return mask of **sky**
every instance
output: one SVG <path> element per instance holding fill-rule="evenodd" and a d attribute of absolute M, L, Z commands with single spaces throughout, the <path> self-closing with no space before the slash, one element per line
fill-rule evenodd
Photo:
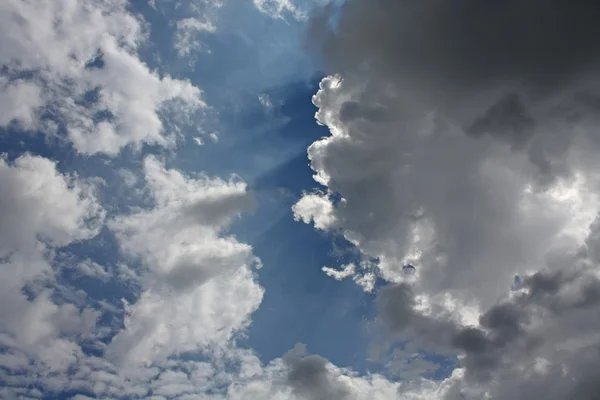
<path fill-rule="evenodd" d="M 361 400 L 600 399 L 600 157 L 600 43 L 600 5 L 584 0 L 431 1 L 387 0 L 3 0 L 0 9 L 0 400 Z"/>

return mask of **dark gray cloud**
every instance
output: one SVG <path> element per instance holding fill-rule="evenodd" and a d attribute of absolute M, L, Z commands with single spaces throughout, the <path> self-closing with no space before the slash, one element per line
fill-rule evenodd
<path fill-rule="evenodd" d="M 295 348 L 286 354 L 283 358 L 288 367 L 288 370 L 285 383 L 291 387 L 295 395 L 304 400 L 340 400 L 347 399 L 350 394 L 347 388 L 339 383 L 327 367 L 329 361 L 321 356 L 315 355 L 305 355 L 305 346 L 299 343 Z"/>
<path fill-rule="evenodd" d="M 392 283 L 407 280 L 398 267 L 409 261 L 418 267 L 412 284 L 393 284 L 381 290 L 377 298 L 379 317 L 395 341 L 410 341 L 418 348 L 460 355 L 466 382 L 491 394 L 493 399 L 544 398 L 562 400 L 573 398 L 591 399 L 598 362 L 587 356 L 598 343 L 600 282 L 590 265 L 600 264 L 599 228 L 593 225 L 586 243 L 586 229 L 598 207 L 598 126 L 600 106 L 597 76 L 600 65 L 600 3 L 581 0 L 495 0 L 347 0 L 338 11 L 331 4 L 311 20 L 310 40 L 324 60 L 326 73 L 341 75 L 325 78 L 314 100 L 318 122 L 329 127 L 332 134 L 309 147 L 310 162 L 321 182 L 344 199 L 332 207 L 343 234 L 367 256 L 380 260 L 375 271 Z M 475 303 L 482 314 L 470 327 L 465 323 L 474 315 L 460 307 Z M 515 273 L 522 277 L 520 287 L 507 296 Z M 416 301 L 416 293 L 432 303 Z M 330 29 L 333 15 L 340 23 Z"/>
<path fill-rule="evenodd" d="M 377 303 L 380 319 L 389 330 L 393 334 L 403 338 L 410 337 L 415 339 L 419 345 L 422 345 L 442 351 L 447 350 L 457 329 L 454 323 L 447 319 L 431 317 L 423 314 L 415 309 L 415 300 L 414 295 L 409 285 L 405 284 L 395 284 L 383 288 L 377 297 Z"/>
<path fill-rule="evenodd" d="M 393 117 L 388 109 L 380 105 L 372 105 L 364 104 L 354 101 L 348 101 L 343 104 L 340 110 L 340 117 L 342 121 L 349 121 L 357 119 L 365 119 L 369 121 L 387 121 L 392 119 Z"/>
<path fill-rule="evenodd" d="M 563 335 L 571 329 L 574 336 L 593 329 L 600 320 L 588 312 L 600 303 L 600 281 L 588 271 L 576 271 L 572 269 L 555 272 L 539 272 L 525 278 L 522 287 L 525 291 L 515 296 L 510 300 L 493 306 L 480 317 L 480 327 L 464 327 L 454 337 L 452 344 L 466 355 L 463 362 L 469 376 L 478 380 L 492 378 L 494 369 L 499 367 L 502 362 L 510 363 L 516 352 L 520 353 L 518 357 L 525 357 L 529 354 L 534 355 L 538 349 L 554 339 L 550 333 L 540 332 L 529 324 L 532 319 L 543 320 L 545 324 L 565 324 L 567 328 Z M 591 325 L 581 321 L 586 318 L 590 318 Z"/>
<path fill-rule="evenodd" d="M 309 42 L 323 59 L 327 73 L 339 73 L 344 77 L 359 75 L 364 84 L 362 105 L 352 101 L 339 112 L 343 122 L 358 117 L 389 123 L 390 117 L 417 105 L 429 110 L 434 109 L 475 136 L 490 135 L 506 141 L 514 148 L 523 148 L 538 127 L 537 118 L 529 107 L 565 89 L 573 92 L 568 100 L 553 112 L 545 111 L 541 117 L 546 120 L 554 118 L 553 127 L 543 126 L 544 131 L 567 128 L 555 126 L 559 122 L 579 123 L 600 110 L 595 88 L 579 81 L 600 69 L 600 26 L 596 23 L 600 16 L 600 3 L 584 0 L 485 1 L 473 0 L 444 1 L 376 0 L 348 0 L 339 10 L 331 6 L 322 8 L 311 20 Z M 558 148 L 563 154 L 571 140 L 558 138 L 535 143 L 529 150 L 532 161 L 545 174 L 558 167 L 553 162 L 553 154 Z M 386 85 L 393 85 L 403 100 L 386 95 Z M 331 18 L 339 21 L 333 30 Z M 523 94 L 531 98 L 525 102 Z"/>
<path fill-rule="evenodd" d="M 467 133 L 477 136 L 488 134 L 494 134 L 514 145 L 520 147 L 529 139 L 534 132 L 535 125 L 535 121 L 526 108 L 519 94 L 515 93 L 510 93 L 500 98 L 498 102 L 492 105 L 482 116 L 478 118 L 466 129 Z"/>
<path fill-rule="evenodd" d="M 587 0 L 536 0 L 530 1 L 514 0 L 496 1 L 464 0 L 448 1 L 440 0 L 422 1 L 400 0 L 347 0 L 339 12 L 331 6 L 313 19 L 311 43 L 319 47 L 329 72 L 343 72 L 355 69 L 365 63 L 383 73 L 386 77 L 404 75 L 409 79 L 422 79 L 455 86 L 487 84 L 491 81 L 515 81 L 528 84 L 555 85 L 581 73 L 589 72 L 600 64 L 600 26 L 597 22 L 600 15 L 600 3 Z M 335 31 L 326 22 L 338 12 L 339 22 Z"/>
<path fill-rule="evenodd" d="M 523 310 L 517 306 L 508 303 L 496 305 L 484 314 L 482 316 L 479 323 L 485 328 L 489 329 L 493 334 L 493 342 L 497 345 L 503 346 L 509 343 L 518 337 L 523 332 L 522 323 L 525 316 Z"/>
<path fill-rule="evenodd" d="M 468 378 L 479 380 L 486 380 L 492 378 L 494 370 L 502 362 L 503 354 L 507 352 L 507 348 L 526 335 L 522 323 L 525 316 L 524 310 L 518 306 L 510 303 L 504 303 L 492 307 L 480 317 L 480 327 L 466 327 L 459 330 L 454 337 L 452 343 L 465 357 L 462 362 L 466 369 Z"/>
<path fill-rule="evenodd" d="M 378 294 L 377 302 L 381 320 L 390 331 L 402 340 L 409 338 L 418 346 L 450 354 L 462 355 L 461 364 L 465 371 L 467 380 L 473 382 L 488 383 L 504 375 L 514 374 L 513 363 L 521 363 L 529 358 L 552 356 L 554 350 L 562 356 L 568 354 L 573 357 L 588 347 L 567 351 L 554 349 L 557 343 L 567 340 L 573 340 L 577 343 L 587 343 L 583 338 L 600 328 L 600 315 L 595 311 L 600 303 L 600 280 L 588 269 L 579 270 L 571 266 L 559 271 L 540 271 L 524 278 L 518 292 L 510 298 L 491 307 L 480 316 L 478 326 L 464 326 L 444 318 L 426 316 L 415 309 L 415 298 L 409 286 L 405 284 L 389 285 Z M 588 393 L 577 398 L 591 399 L 588 389 L 595 386 L 591 383 L 599 377 L 579 369 L 580 362 L 569 359 L 577 370 L 572 372 L 575 382 L 561 386 L 563 397 L 555 397 L 562 400 L 569 398 L 564 393 Z M 600 366 L 600 358 L 591 364 Z"/>

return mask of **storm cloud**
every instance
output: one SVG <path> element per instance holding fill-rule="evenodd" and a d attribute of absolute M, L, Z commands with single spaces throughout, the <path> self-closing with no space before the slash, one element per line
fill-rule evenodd
<path fill-rule="evenodd" d="M 441 0 L 421 1 L 399 0 L 348 0 L 339 12 L 333 8 L 325 9 L 319 17 L 313 19 L 312 42 L 318 46 L 330 72 L 343 73 L 354 70 L 364 63 L 382 72 L 384 77 L 394 76 L 432 81 L 436 85 L 461 87 L 487 85 L 491 82 L 516 82 L 534 85 L 557 85 L 594 70 L 600 63 L 600 26 L 596 23 L 600 15 L 600 3 L 584 0 L 542 0 L 526 1 L 518 0 L 496 1 L 465 0 L 447 1 Z M 340 14 L 335 30 L 323 23 L 332 17 L 334 12 Z"/>
<path fill-rule="evenodd" d="M 313 143 L 307 151 L 317 182 L 328 189 L 306 195 L 319 200 L 320 208 L 298 210 L 297 219 L 307 222 L 329 219 L 337 223 L 319 227 L 339 234 L 358 249 L 364 260 L 351 278 L 358 282 L 373 274 L 391 284 L 377 293 L 379 317 L 393 340 L 460 357 L 452 398 L 503 399 L 548 398 L 562 400 L 571 398 L 594 399 L 597 362 L 600 290 L 597 216 L 600 210 L 599 111 L 600 4 L 591 1 L 349 0 L 338 6 L 328 5 L 313 15 L 308 36 L 309 48 L 322 58 L 327 75 L 314 98 L 317 122 L 328 127 L 331 135 Z M 416 267 L 409 277 L 401 269 L 406 263 Z"/>

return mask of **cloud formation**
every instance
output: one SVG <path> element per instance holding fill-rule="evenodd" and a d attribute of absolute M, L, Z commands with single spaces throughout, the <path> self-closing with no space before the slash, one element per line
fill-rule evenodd
<path fill-rule="evenodd" d="M 418 348 L 459 355 L 460 366 L 452 376 L 452 389 L 439 398 L 573 398 L 593 398 L 593 377 L 584 369 L 592 367 L 584 353 L 599 342 L 592 332 L 598 264 L 595 241 L 599 203 L 597 111 L 595 104 L 600 47 L 595 39 L 600 7 L 587 1 L 508 1 L 489 4 L 478 1 L 443 2 L 375 1 L 349 0 L 338 8 L 329 5 L 313 16 L 309 37 L 311 48 L 318 51 L 330 76 L 323 79 L 314 100 L 317 122 L 328 127 L 331 135 L 313 143 L 307 150 L 316 179 L 327 191 L 306 194 L 294 207 L 295 218 L 340 235 L 359 249 L 363 259 L 358 268 L 338 272 L 329 268 L 325 271 L 337 279 L 352 278 L 356 281 L 373 273 L 392 284 L 378 293 L 379 318 L 393 340 L 410 341 Z M 402 267 L 408 264 L 415 266 L 413 273 L 407 275 Z"/>
<path fill-rule="evenodd" d="M 116 218 L 108 224 L 115 233 L 124 253 L 140 259 L 144 267 L 143 293 L 136 303 L 127 307 L 124 330 L 115 337 L 107 350 L 108 356 L 117 361 L 148 362 L 165 359 L 172 354 L 207 349 L 211 346 L 224 346 L 235 332 L 247 326 L 250 314 L 255 311 L 262 299 L 263 290 L 255 280 L 253 268 L 260 265 L 250 246 L 239 242 L 232 236 L 225 235 L 227 227 L 241 212 L 250 210 L 255 203 L 244 182 L 232 181 L 227 182 L 217 179 L 186 177 L 177 170 L 166 169 L 156 158 L 149 156 L 144 161 L 145 178 L 156 208 Z"/>
<path fill-rule="evenodd" d="M 357 371 L 337 365 L 299 344 L 282 356 L 263 363 L 243 337 L 265 293 L 255 272 L 261 265 L 251 245 L 232 234 L 231 225 L 257 204 L 248 185 L 235 175 L 225 179 L 179 170 L 180 161 L 144 153 L 139 160 L 95 158 L 95 153 L 117 156 L 124 147 L 171 146 L 181 129 L 174 122 L 188 123 L 205 105 L 193 84 L 151 70 L 138 55 L 148 36 L 148 25 L 122 0 L 34 2 L 10 0 L 0 6 L 3 37 L 0 53 L 0 124 L 10 136 L 32 131 L 65 138 L 95 166 L 100 159 L 119 181 L 116 195 L 133 194 L 124 208 L 100 204 L 106 198 L 95 182 L 61 170 L 63 163 L 28 154 L 0 157 L 0 350 L 0 397 L 31 399 L 71 396 L 75 400 L 110 398 L 166 400 L 245 400 L 530 399 L 594 399 L 598 390 L 600 261 L 598 110 L 596 21 L 600 7 L 584 1 L 510 1 L 482 6 L 481 2 L 348 0 L 313 16 L 310 36 L 329 72 L 314 97 L 317 121 L 332 133 L 309 146 L 308 153 L 319 189 L 304 193 L 292 209 L 295 220 L 344 238 L 358 251 L 339 258 L 343 265 L 323 267 L 324 279 L 351 280 L 373 294 L 377 316 L 368 325 L 378 341 L 372 347 L 393 353 L 383 373 Z M 201 33 L 219 34 L 220 20 L 211 18 L 225 1 L 197 0 L 185 4 L 165 2 L 163 10 L 179 8 L 171 25 L 176 54 L 191 59 L 202 50 Z M 272 26 L 289 15 L 301 21 L 312 1 L 246 1 L 242 8 L 222 7 L 231 13 L 265 15 L 265 26 L 253 37 L 239 20 L 224 25 L 249 47 L 257 37 L 273 36 Z M 457 359 L 457 367 L 447 375 L 426 354 Z M 276 101 L 265 93 L 258 98 L 267 111 Z"/>
<path fill-rule="evenodd" d="M 174 132 L 169 132 L 162 119 L 168 113 L 189 116 L 205 107 L 200 90 L 186 80 L 175 79 L 151 70 L 136 55 L 146 36 L 143 22 L 127 10 L 127 1 L 107 0 L 89 4 L 80 1 L 32 2 L 11 1 L 3 2 L 1 8 L 2 44 L 0 54 L 0 103 L 4 105 L 0 114 L 0 125 L 15 130 L 42 131 L 50 135 L 66 136 L 78 151 L 89 154 L 100 153 L 115 155 L 128 144 L 138 148 L 145 143 L 166 146 L 174 144 Z"/>
<path fill-rule="evenodd" d="M 56 281 L 52 267 L 54 252 L 57 248 L 94 237 L 103 224 L 105 214 L 96 197 L 93 184 L 75 176 L 63 174 L 57 170 L 56 163 L 44 158 L 25 154 L 12 161 L 0 159 L 0 283 L 0 300 L 3 305 L 0 311 L 0 345 L 4 349 L 0 362 L 3 369 L 0 376 L 10 397 L 10 381 L 19 381 L 24 377 L 21 372 L 34 368 L 36 373 L 48 375 L 65 373 L 81 352 L 78 342 L 84 338 L 93 339 L 100 313 L 91 307 L 71 303 L 55 296 L 52 289 L 47 285 L 36 286 L 36 282 L 49 282 L 50 286 Z M 32 387 L 21 394 L 35 395 Z"/>

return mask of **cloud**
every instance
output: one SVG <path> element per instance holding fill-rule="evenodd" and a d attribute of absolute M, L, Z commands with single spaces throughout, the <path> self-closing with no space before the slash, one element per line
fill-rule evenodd
<path fill-rule="evenodd" d="M 154 208 L 115 218 L 110 224 L 118 239 L 122 250 L 126 255 L 140 259 L 147 270 L 143 277 L 143 293 L 136 303 L 126 307 L 125 329 L 114 338 L 108 349 L 108 355 L 114 359 L 147 362 L 164 359 L 172 354 L 207 349 L 211 345 L 225 345 L 235 332 L 247 327 L 250 315 L 261 302 L 263 290 L 256 282 L 252 269 L 259 264 L 250 246 L 239 242 L 232 236 L 226 236 L 226 229 L 235 217 L 253 207 L 254 201 L 243 182 L 232 180 L 227 182 L 217 179 L 186 177 L 176 170 L 168 170 L 155 158 L 149 155 L 144 162 L 145 179 L 155 204 Z"/>
<path fill-rule="evenodd" d="M 306 18 L 305 12 L 300 9 L 292 0 L 252 0 L 256 8 L 261 12 L 273 18 L 279 19 L 283 19 L 286 14 L 290 14 L 292 16 L 296 19 L 301 20 Z"/>
<path fill-rule="evenodd" d="M 397 382 L 376 373 L 360 373 L 308 352 L 303 344 L 264 365 L 253 351 L 236 347 L 264 294 L 254 270 L 261 266 L 251 247 L 230 233 L 231 224 L 256 205 L 248 186 L 237 177 L 222 179 L 181 172 L 152 155 L 144 157 L 142 178 L 125 169 L 117 170 L 123 184 L 149 196 L 140 207 L 114 211 L 107 226 L 118 242 L 118 262 L 113 266 L 91 256 L 74 264 L 75 271 L 104 285 L 137 286 L 120 309 L 112 302 L 91 300 L 94 290 L 69 287 L 57 274 L 65 247 L 94 238 L 104 225 L 105 214 L 96 197 L 93 181 L 60 172 L 54 162 L 32 155 L 0 160 L 0 301 L 8 305 L 0 310 L 0 398 L 33 398 L 69 396 L 76 400 L 93 398 L 321 400 L 447 399 L 594 398 L 597 390 L 600 277 L 598 173 L 596 125 L 598 104 L 595 85 L 567 84 L 599 61 L 585 55 L 596 46 L 575 28 L 576 10 L 596 12 L 596 7 L 577 2 L 572 10 L 555 1 L 553 12 L 524 5 L 522 17 L 502 39 L 509 39 L 506 64 L 494 48 L 501 36 L 486 31 L 514 15 L 515 1 L 496 6 L 493 13 L 468 0 L 452 7 L 437 1 L 413 4 L 410 18 L 403 16 L 410 3 L 354 0 L 343 5 L 338 34 L 326 32 L 321 48 L 330 73 L 314 98 L 318 121 L 332 132 L 308 148 L 319 190 L 305 193 L 293 208 L 293 218 L 344 238 L 357 248 L 361 257 L 337 268 L 323 267 L 324 273 L 337 280 L 351 279 L 376 295 L 377 318 L 371 326 L 385 328 L 385 344 L 401 345 L 391 367 Z M 0 8 L 23 18 L 9 28 L 20 35 L 5 36 L 7 65 L 0 80 L 0 124 L 12 130 L 64 131 L 80 152 L 116 154 L 122 147 L 174 143 L 166 117 L 178 103 L 187 118 L 203 106 L 198 88 L 151 71 L 136 56 L 146 33 L 144 24 L 118 0 L 89 4 L 63 0 L 50 4 L 8 2 Z M 571 22 L 558 21 L 558 31 L 575 34 L 572 48 L 556 41 L 552 50 L 565 57 L 540 76 L 541 63 L 528 52 L 540 45 L 541 59 L 549 63 L 550 50 L 536 38 L 555 35 L 532 25 L 534 11 L 547 18 L 555 11 Z M 184 19 L 174 25 L 182 54 L 197 50 L 197 32 L 217 29 L 206 20 Z M 435 369 L 420 350 L 456 357 L 460 366 L 442 381 L 420 376 Z M 253 2 L 272 18 L 298 12 L 301 2 Z M 596 32 L 586 14 L 576 25 L 592 34 Z M 534 34 L 516 44 L 523 32 Z M 376 279 L 389 285 L 376 289 Z M 258 99 L 269 109 L 268 97 Z M 198 0 L 189 7 L 208 4 Z"/>
<path fill-rule="evenodd" d="M 535 122 L 528 113 L 523 103 L 518 94 L 510 93 L 500 99 L 497 103 L 493 105 L 480 117 L 475 120 L 472 125 L 467 128 L 467 132 L 474 135 L 482 135 L 491 132 L 505 139 L 510 143 L 517 146 L 521 145 L 529 139 L 530 135 L 534 132 Z"/>
<path fill-rule="evenodd" d="M 63 277 L 53 276 L 62 270 L 63 257 L 53 257 L 53 251 L 77 241 L 92 238 L 103 224 L 104 212 L 98 204 L 91 186 L 77 177 L 58 173 L 55 163 L 40 157 L 26 155 L 11 162 L 0 162 L 0 184 L 10 190 L 0 193 L 2 215 L 21 217 L 21 234 L 11 236 L 7 234 L 18 227 L 9 219 L 2 219 L 2 255 L 0 297 L 5 306 L 0 312 L 0 345 L 3 350 L 0 360 L 0 380 L 4 397 L 35 396 L 34 388 L 45 396 L 71 395 L 100 398 L 163 396 L 168 399 L 190 397 L 222 390 L 234 381 L 245 381 L 245 377 L 229 370 L 229 365 L 238 365 L 245 371 L 263 368 L 255 356 L 235 348 L 235 335 L 247 326 L 263 295 L 253 270 L 259 264 L 250 247 L 226 233 L 228 226 L 241 212 L 252 209 L 254 201 L 245 184 L 236 178 L 226 181 L 199 176 L 190 177 L 168 168 L 152 156 L 144 160 L 144 179 L 153 204 L 149 209 L 113 217 L 108 226 L 115 232 L 123 253 L 140 273 L 127 278 L 136 280 L 143 290 L 135 303 L 124 305 L 124 327 L 114 326 L 106 320 L 122 318 L 121 311 L 107 303 L 96 309 L 95 303 L 83 290 L 62 285 Z M 90 258 L 75 265 L 78 272 L 113 283 L 116 277 Z M 176 357 L 183 352 L 195 359 L 187 361 Z"/>
<path fill-rule="evenodd" d="M 82 353 L 77 340 L 93 337 L 100 313 L 92 308 L 70 303 L 53 293 L 52 286 L 55 277 L 51 267 L 54 250 L 72 243 L 92 238 L 97 234 L 104 222 L 104 211 L 95 197 L 93 185 L 73 175 L 62 174 L 58 171 L 55 163 L 45 158 L 25 154 L 13 161 L 0 159 L 0 185 L 3 189 L 0 195 L 0 296 L 3 306 L 0 312 L 0 345 L 5 356 L 0 361 L 3 370 L 2 377 L 9 395 L 14 393 L 7 383 L 14 380 L 17 387 L 22 389 L 20 383 L 28 378 L 22 372 L 32 370 L 39 374 L 64 374 Z M 20 393 L 36 397 L 32 388 Z"/>
<path fill-rule="evenodd" d="M 0 102 L 8 106 L 2 108 L 0 123 L 11 130 L 43 131 L 50 135 L 62 135 L 63 131 L 78 151 L 89 154 L 102 153 L 113 155 L 128 144 L 138 148 L 145 143 L 167 146 L 174 144 L 174 137 L 163 122 L 162 118 L 174 113 L 180 116 L 189 116 L 205 107 L 200 90 L 187 81 L 175 79 L 150 70 L 138 57 L 136 52 L 145 39 L 144 23 L 127 10 L 125 0 L 107 0 L 88 4 L 82 1 L 24 2 L 13 0 L 3 3 L 1 21 L 3 41 L 0 59 L 3 68 L 0 80 Z"/>
<path fill-rule="evenodd" d="M 582 398 L 593 399 L 597 388 L 591 383 L 597 380 L 594 350 L 600 338 L 597 334 L 599 320 L 596 315 L 600 289 L 596 263 L 590 264 L 586 254 L 574 258 L 563 269 L 554 271 L 544 270 L 524 277 L 516 292 L 481 313 L 477 322 L 469 324 L 452 319 L 449 313 L 441 314 L 430 309 L 424 310 L 407 284 L 391 285 L 377 294 L 381 320 L 392 333 L 399 334 L 398 339 L 411 341 L 418 349 L 459 354 L 461 378 L 454 380 L 455 396 L 448 393 L 447 399 L 488 397 L 493 399 L 536 398 L 569 399 L 576 393 Z"/>
<path fill-rule="evenodd" d="M 288 363 L 289 369 L 286 379 L 286 384 L 292 387 L 294 393 L 303 398 L 318 400 L 325 399 L 342 399 L 349 398 L 350 394 L 348 389 L 345 386 L 335 379 L 335 375 L 328 368 L 329 361 L 322 357 L 314 355 L 304 355 L 305 351 L 304 346 L 297 346 L 294 350 L 290 352 L 283 357 L 284 362 Z"/>
<path fill-rule="evenodd" d="M 328 75 L 313 98 L 317 122 L 328 127 L 331 135 L 312 143 L 307 152 L 318 183 L 326 187 L 324 194 L 306 193 L 294 207 L 295 218 L 343 237 L 360 251 L 361 262 L 373 268 L 348 270 L 357 281 L 371 271 L 391 285 L 378 292 L 379 321 L 385 325 L 391 340 L 408 341 L 419 348 L 459 356 L 460 365 L 446 383 L 447 391 L 433 398 L 554 398 L 593 398 L 593 361 L 584 354 L 599 343 L 593 333 L 596 319 L 591 313 L 596 300 L 596 219 L 599 211 L 597 111 L 597 71 L 600 61 L 600 47 L 593 39 L 600 8 L 588 2 L 503 2 L 483 7 L 478 1 L 447 2 L 373 1 L 347 1 L 337 10 L 327 6 L 311 20 L 309 42 L 322 58 Z M 414 391 L 415 398 L 428 398 L 423 389 Z M 415 267 L 410 276 L 402 270 L 407 263 Z M 510 291 L 516 275 L 523 284 Z"/>
<path fill-rule="evenodd" d="M 111 272 L 101 265 L 91 260 L 87 259 L 77 264 L 76 269 L 77 272 L 84 276 L 92 277 L 96 278 L 100 280 L 108 280 L 111 276 Z"/>
<path fill-rule="evenodd" d="M 536 1 L 525 4 L 518 1 L 502 2 L 487 8 L 475 0 L 462 1 L 459 5 L 440 1 L 415 3 L 408 1 L 379 0 L 374 2 L 356 0 L 345 2 L 339 11 L 330 7 L 318 18 L 313 19 L 313 35 L 311 39 L 324 55 L 329 70 L 341 73 L 357 70 L 364 63 L 381 74 L 382 79 L 399 79 L 403 76 L 416 80 L 417 85 L 425 85 L 428 79 L 433 88 L 463 87 L 467 89 L 492 83 L 517 83 L 547 85 L 560 85 L 581 74 L 592 73 L 600 61 L 598 44 L 593 39 L 598 32 L 595 20 L 600 12 L 600 7 L 584 0 L 572 2 L 561 0 L 550 2 Z M 333 30 L 327 22 L 335 13 L 339 18 Z"/>
<path fill-rule="evenodd" d="M 282 357 L 278 358 L 263 366 L 257 363 L 253 357 L 246 356 L 242 361 L 246 364 L 246 374 L 240 374 L 232 381 L 227 390 L 225 398 L 232 400 L 252 399 L 307 400 L 333 399 L 338 400 L 346 399 L 365 400 L 369 399 L 382 400 L 397 397 L 400 384 L 389 381 L 382 376 L 375 374 L 367 376 L 359 376 L 353 371 L 337 367 L 323 357 L 307 354 L 305 345 L 298 344 Z"/>
<path fill-rule="evenodd" d="M 72 242 L 91 238 L 97 234 L 104 221 L 104 212 L 94 196 L 94 185 L 73 175 L 61 174 L 56 167 L 56 163 L 42 157 L 25 154 L 11 162 L 0 158 L 0 179 L 3 189 L 0 195 L 0 211 L 3 216 L 0 226 L 0 254 L 4 259 L 14 253 L 26 255 L 30 255 L 43 246 L 58 247 L 64 246 Z"/>
<path fill-rule="evenodd" d="M 297 219 L 315 220 L 319 229 L 338 230 L 366 256 L 378 259 L 381 275 L 391 281 L 405 280 L 401 266 L 408 263 L 415 265 L 419 283 L 434 291 L 452 289 L 464 291 L 490 304 L 505 290 L 495 282 L 509 282 L 515 274 L 544 266 L 548 253 L 574 251 L 585 237 L 598 209 L 598 201 L 595 186 L 598 180 L 593 132 L 584 122 L 574 127 L 551 113 L 551 104 L 536 102 L 537 112 L 530 117 L 522 114 L 515 97 L 501 97 L 483 111 L 476 107 L 473 112 L 476 130 L 490 134 L 476 137 L 436 110 L 413 105 L 396 86 L 382 87 L 367 70 L 364 80 L 359 74 L 325 78 L 313 100 L 318 109 L 317 120 L 330 128 L 331 135 L 312 144 L 308 152 L 317 182 L 340 195 L 341 201 L 333 203 L 327 195 L 306 194 L 294 207 Z M 381 109 L 395 110 L 396 117 L 392 119 L 357 110 L 356 102 Z M 526 129 L 525 140 L 516 131 L 510 132 L 515 124 L 518 130 Z M 351 119 L 345 111 L 349 102 L 354 110 Z"/>
<path fill-rule="evenodd" d="M 176 25 L 175 44 L 175 48 L 179 57 L 188 57 L 193 53 L 203 50 L 203 43 L 199 40 L 198 35 L 202 33 L 213 33 L 216 31 L 216 27 L 212 22 L 208 21 L 204 22 L 194 18 L 185 18 L 178 21 Z"/>
<path fill-rule="evenodd" d="M 297 221 L 302 221 L 306 223 L 314 222 L 316 229 L 327 230 L 335 226 L 337 222 L 333 206 L 330 199 L 323 195 L 318 193 L 314 193 L 312 194 L 306 194 L 295 204 L 293 206 L 294 219 Z"/>

